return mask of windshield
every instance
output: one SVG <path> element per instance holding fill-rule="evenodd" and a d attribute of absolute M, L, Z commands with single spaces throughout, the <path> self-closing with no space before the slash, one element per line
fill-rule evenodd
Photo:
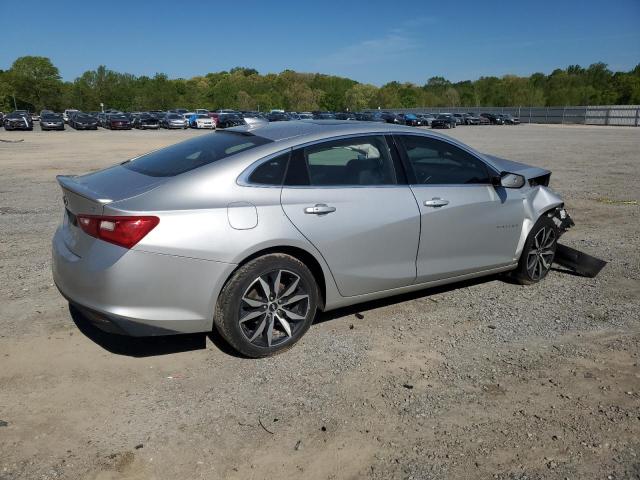
<path fill-rule="evenodd" d="M 171 177 L 192 170 L 264 144 L 272 142 L 268 139 L 244 132 L 232 132 L 226 131 L 198 137 L 142 156 L 123 164 L 124 167 L 142 174 L 155 177 Z"/>

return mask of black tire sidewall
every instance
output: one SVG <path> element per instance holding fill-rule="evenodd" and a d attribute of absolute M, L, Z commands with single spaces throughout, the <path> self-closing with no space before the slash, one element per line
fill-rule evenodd
<path fill-rule="evenodd" d="M 218 301 L 214 318 L 214 324 L 221 335 L 233 348 L 243 355 L 253 358 L 265 357 L 279 353 L 292 347 L 306 332 L 313 322 L 317 308 L 318 300 L 318 290 L 316 282 L 311 272 L 304 264 L 294 257 L 284 254 L 270 254 L 257 258 L 240 267 L 231 277 L 223 289 Z M 309 313 L 308 317 L 288 341 L 280 345 L 269 347 L 261 347 L 250 343 L 242 331 L 237 318 L 242 296 L 249 286 L 260 276 L 277 269 L 289 270 L 300 276 L 301 280 L 309 292 Z"/>

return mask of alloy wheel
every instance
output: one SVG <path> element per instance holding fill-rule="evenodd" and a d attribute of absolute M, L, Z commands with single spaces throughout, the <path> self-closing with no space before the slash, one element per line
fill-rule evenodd
<path fill-rule="evenodd" d="M 251 283 L 242 296 L 239 309 L 238 320 L 242 332 L 249 342 L 259 347 L 270 347 L 280 345 L 288 341 L 304 324 L 310 309 L 310 299 L 308 288 L 299 275 L 289 270 L 280 269 L 269 272 L 258 277 Z"/>
<path fill-rule="evenodd" d="M 535 235 L 529 252 L 528 252 L 526 268 L 529 275 L 532 280 L 539 280 L 546 274 L 551 267 L 555 253 L 556 232 L 550 227 L 542 227 Z"/>

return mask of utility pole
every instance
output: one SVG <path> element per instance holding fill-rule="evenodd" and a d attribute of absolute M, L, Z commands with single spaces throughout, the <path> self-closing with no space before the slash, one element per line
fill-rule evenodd
<path fill-rule="evenodd" d="M 14 106 L 14 110 L 17 110 L 17 106 L 15 96 L 16 95 L 12 95 L 13 99 Z"/>

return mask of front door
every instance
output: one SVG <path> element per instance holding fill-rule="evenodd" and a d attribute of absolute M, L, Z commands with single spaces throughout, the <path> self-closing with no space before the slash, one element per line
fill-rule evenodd
<path fill-rule="evenodd" d="M 421 230 L 419 251 L 417 257 L 417 282 L 420 283 L 468 274 L 512 264 L 522 228 L 524 209 L 522 198 L 518 191 L 492 186 L 489 175 L 495 174 L 483 161 L 465 150 L 447 141 L 424 136 L 404 135 L 399 138 L 399 144 L 404 147 L 404 156 L 410 169 L 411 185 L 421 212 Z"/>

